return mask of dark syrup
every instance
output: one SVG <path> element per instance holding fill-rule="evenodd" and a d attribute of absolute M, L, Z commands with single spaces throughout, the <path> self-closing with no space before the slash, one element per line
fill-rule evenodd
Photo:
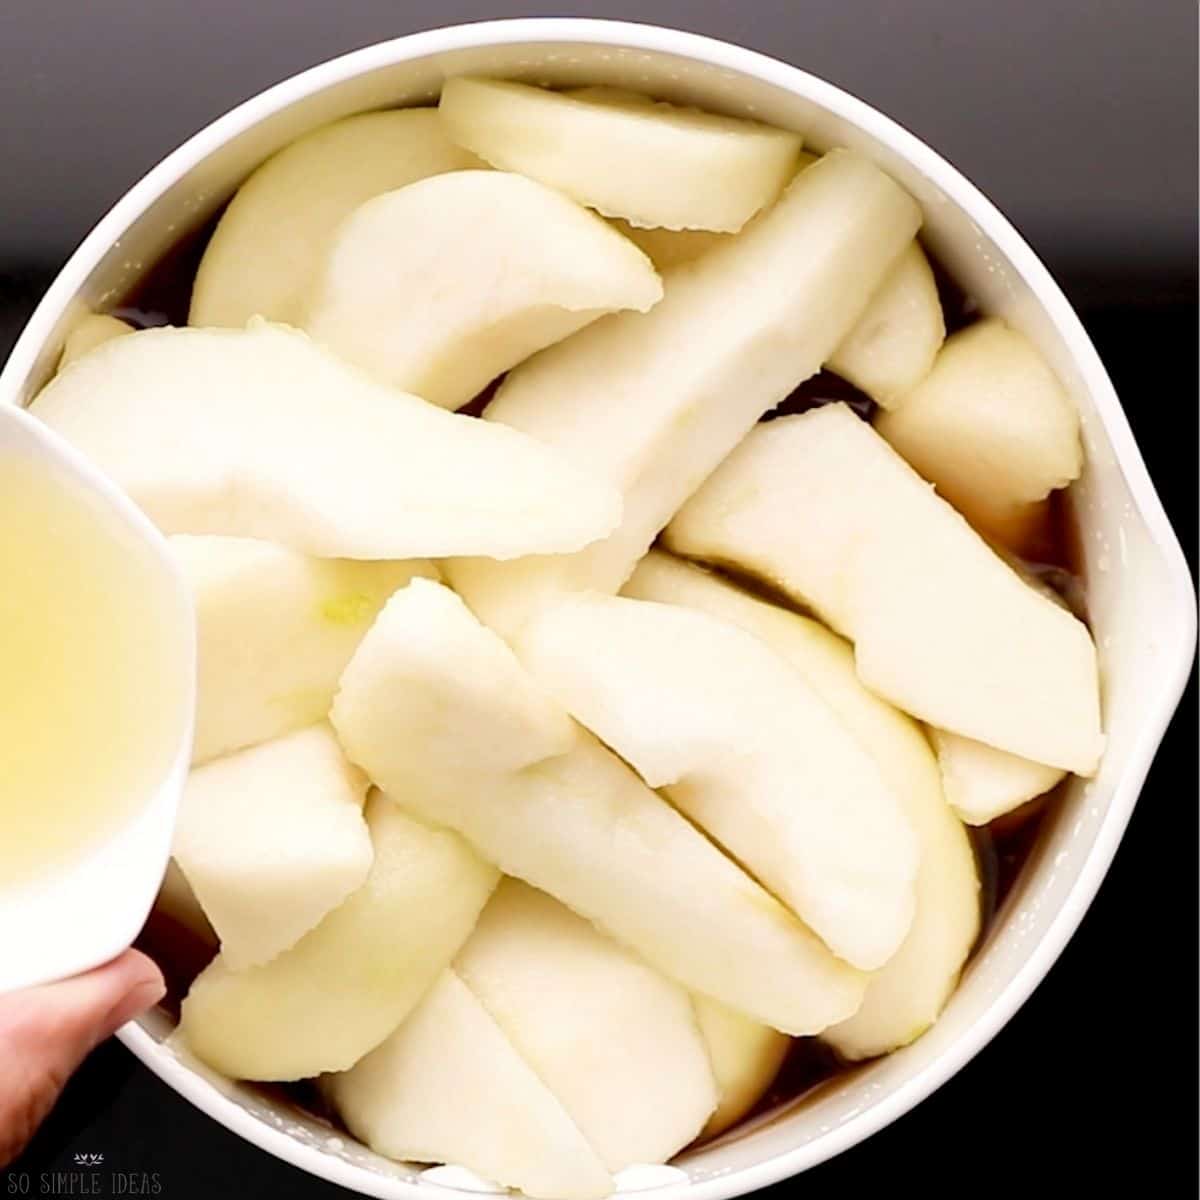
<path fill-rule="evenodd" d="M 112 314 L 139 328 L 186 324 L 191 300 L 192 284 L 207 245 L 223 212 L 223 208 L 208 220 L 182 237 L 169 248 L 153 267 L 140 278 L 135 285 L 112 310 Z"/>
<path fill-rule="evenodd" d="M 982 929 L 976 949 L 983 943 L 1022 871 L 1060 788 L 981 829 L 970 830 L 981 876 Z M 140 328 L 169 324 L 186 325 L 192 280 L 220 213 L 174 245 L 112 312 Z M 1057 592 L 1077 615 L 1084 615 L 1079 534 L 1068 494 L 1053 492 L 1045 522 L 1025 549 L 1024 566 Z M 794 1109 L 798 1102 L 869 1064 L 849 1064 L 817 1038 L 796 1038 L 774 1082 L 743 1121 L 749 1122 L 770 1112 Z M 160 913 L 152 913 L 136 943 L 161 965 L 169 988 L 161 1007 L 175 1020 L 190 984 L 211 958 L 213 952 L 195 935 Z M 833 402 L 846 402 L 862 419 L 870 421 L 877 407 L 871 398 L 835 373 L 823 370 L 801 384 L 763 420 L 802 412 Z M 948 334 L 965 327 L 979 315 L 976 303 L 960 289 L 930 254 Z M 277 1103 L 338 1125 L 314 1084 L 304 1081 L 292 1085 L 250 1085 Z M 462 411 L 478 416 L 499 384 L 497 379 Z M 784 597 L 767 595 L 772 601 L 787 604 Z M 752 585 L 762 594 L 762 582 Z"/>
<path fill-rule="evenodd" d="M 824 368 L 797 387 L 774 409 L 762 419 L 768 421 L 781 417 L 800 414 L 831 403 L 843 402 L 858 416 L 869 423 L 873 419 L 877 409 L 875 401 L 847 380 L 831 371 Z"/>

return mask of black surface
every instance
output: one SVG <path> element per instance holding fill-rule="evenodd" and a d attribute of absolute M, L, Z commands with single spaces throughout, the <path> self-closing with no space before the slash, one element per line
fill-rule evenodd
<path fill-rule="evenodd" d="M 1005 5 L 838 3 L 564 4 L 554 6 L 267 2 L 245 7 L 229 5 L 8 3 L 0 7 L 0 152 L 17 149 L 21 178 L 0 174 L 6 221 L 0 223 L 0 353 L 6 349 L 69 248 L 123 187 L 182 135 L 265 83 L 344 48 L 448 20 L 551 11 L 640 17 L 733 38 L 813 68 L 903 118 L 1015 213 L 1080 310 L 1123 399 L 1153 477 L 1195 570 L 1197 405 L 1195 266 L 1195 9 L 1189 4 L 1024 3 Z M 1110 873 L 1080 930 L 1042 986 L 986 1050 L 918 1109 L 863 1145 L 787 1185 L 815 1196 L 866 1196 L 869 1189 L 909 1187 L 931 1197 L 1103 1194 L 1134 1171 L 1165 1197 L 1196 1195 L 1196 978 L 1197 700 L 1194 674 Z M 23 1159 L 0 1177 L 0 1192 L 17 1195 L 25 1172 L 32 1194 L 50 1194 L 77 1152 L 105 1154 L 96 1194 L 107 1197 L 139 1183 L 168 1197 L 332 1197 L 342 1191 L 289 1168 L 228 1133 L 169 1091 L 113 1042 L 92 1055 Z M 238 24 L 237 38 L 217 19 L 205 44 L 198 13 Z M 196 86 L 178 87 L 180 64 L 170 57 L 186 54 Z"/>

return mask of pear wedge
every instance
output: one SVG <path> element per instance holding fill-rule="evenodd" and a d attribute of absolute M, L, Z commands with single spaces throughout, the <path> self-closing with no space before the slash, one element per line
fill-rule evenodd
<path fill-rule="evenodd" d="M 625 218 L 638 225 L 736 232 L 756 212 L 773 201 L 795 171 L 802 140 L 798 134 L 756 123 L 655 102 L 613 89 L 577 91 L 571 95 L 511 82 L 459 77 L 445 82 L 438 110 L 449 136 L 499 169 L 519 172 L 550 186 L 608 216 Z"/>
<path fill-rule="evenodd" d="M 614 491 L 525 434 L 437 409 L 419 399 L 377 383 L 293 330 L 257 321 L 245 330 L 155 328 L 110 341 L 49 382 L 31 409 L 113 477 L 165 532 L 259 537 L 322 557 L 393 559 L 475 552 L 502 557 L 575 550 L 608 533 L 619 520 L 620 502 Z"/>
<path fill-rule="evenodd" d="M 323 1090 L 351 1132 L 373 1150 L 392 1159 L 462 1165 L 491 1181 L 544 1200 L 598 1200 L 613 1191 L 613 1184 L 598 1157 L 558 1101 L 513 1046 L 471 990 L 452 970 L 445 970 L 401 1027 L 348 1071 L 324 1078 Z"/>
<path fill-rule="evenodd" d="M 868 971 L 882 966 L 902 943 L 913 918 L 918 845 L 896 795 L 877 766 L 818 693 L 759 640 L 728 622 L 673 604 L 581 593 L 543 611 L 526 625 L 517 645 L 521 660 L 564 706 L 776 894 L 843 960 Z"/>
<path fill-rule="evenodd" d="M 792 1043 L 787 1036 L 707 997 L 696 995 L 693 999 L 697 1022 L 706 1045 L 719 1096 L 718 1103 L 701 1132 L 701 1138 L 714 1138 L 734 1125 L 751 1110 L 775 1079 Z"/>
<path fill-rule="evenodd" d="M 892 267 L 855 326 L 834 352 L 826 365 L 872 397 L 884 409 L 894 408 L 929 374 L 945 338 L 945 324 L 934 276 L 919 242 L 914 240 Z"/>
<path fill-rule="evenodd" d="M 972 826 L 983 825 L 1046 793 L 1066 775 L 1060 768 L 1046 766 L 944 730 L 930 728 L 928 732 L 941 768 L 946 797 L 963 821 Z"/>
<path fill-rule="evenodd" d="M 648 258 L 596 216 L 558 192 L 517 174 L 492 171 L 458 171 L 429 178 L 374 198 L 355 210 L 338 228 L 306 310 L 304 326 L 313 337 L 384 382 L 451 410 L 462 407 L 497 376 L 608 312 L 624 309 L 647 310 L 661 298 L 662 284 Z M 434 288 L 416 285 L 424 280 L 437 280 Z"/>
<path fill-rule="evenodd" d="M 711 573 L 655 551 L 642 562 L 624 590 L 630 596 L 693 608 L 736 625 L 759 639 L 799 673 L 829 705 L 875 761 L 903 805 L 904 813 L 920 841 L 920 865 L 916 880 L 916 910 L 911 928 L 896 954 L 871 979 L 863 1004 L 854 1016 L 824 1032 L 823 1037 L 848 1058 L 870 1057 L 906 1044 L 936 1020 L 978 935 L 981 920 L 980 887 L 974 852 L 964 827 L 947 805 L 934 756 L 918 725 L 858 682 L 851 645 L 815 621 L 763 601 Z"/>
<path fill-rule="evenodd" d="M 236 1079 L 290 1081 L 349 1068 L 388 1036 L 416 1006 L 465 941 L 498 880 L 498 872 L 478 858 L 457 834 L 431 828 L 405 814 L 387 798 L 377 793 L 367 798 L 366 817 L 375 856 L 366 881 L 296 944 L 267 963 L 234 972 L 220 954 L 194 982 L 182 1006 L 180 1032 L 189 1049 L 212 1068 Z"/>
<path fill-rule="evenodd" d="M 837 403 L 756 428 L 673 520 L 664 540 L 671 549 L 691 557 L 732 565 L 765 579 L 818 614 L 855 644 L 857 672 L 864 685 L 915 717 L 1024 758 L 1085 775 L 1094 773 L 1103 749 L 1096 654 L 1089 632 L 1079 620 L 1024 582 L 945 501 L 940 498 L 874 430 Z"/>
<path fill-rule="evenodd" d="M 234 971 L 266 962 L 293 945 L 364 881 L 372 863 L 371 840 L 362 813 L 369 781 L 345 759 L 328 724 L 322 723 L 193 769 L 183 792 L 172 852 L 219 938 L 224 961 Z"/>
<path fill-rule="evenodd" d="M 241 328 L 255 316 L 297 325 L 336 226 L 355 209 L 373 197 L 438 173 L 481 167 L 480 160 L 448 139 L 435 108 L 414 108 L 359 114 L 325 125 L 287 145 L 255 170 L 241 186 L 223 214 L 204 252 L 193 287 L 189 325 Z"/>
<path fill-rule="evenodd" d="M 436 577 L 436 570 L 427 560 L 365 562 L 315 558 L 273 543 L 244 538 L 179 535 L 168 538 L 169 549 L 191 585 L 197 619 L 198 692 L 193 761 L 199 763 L 316 723 L 327 716 L 338 679 L 357 644 L 390 594 L 416 575 Z"/>
<path fill-rule="evenodd" d="M 392 597 L 347 667 L 330 717 L 349 756 L 397 801 L 426 820 L 455 829 L 500 869 L 551 894 L 672 979 L 790 1033 L 815 1033 L 855 1012 L 866 986 L 866 976 L 834 957 L 814 935 L 585 731 L 574 725 L 524 671 L 507 645 L 473 618 L 457 596 L 442 586 L 418 579 Z"/>
<path fill-rule="evenodd" d="M 664 1162 L 695 1139 L 718 1100 L 716 1085 L 688 993 L 612 941 L 550 896 L 510 878 L 498 887 L 456 960 L 454 968 L 528 1063 L 561 1103 L 610 1172 L 633 1164 Z"/>
<path fill-rule="evenodd" d="M 1036 524 L 1041 501 L 1079 476 L 1083 463 L 1079 412 L 1055 375 L 1030 340 L 995 318 L 978 322 L 947 339 L 927 378 L 892 411 L 880 414 L 875 427 L 903 457 L 983 534 L 1019 551 L 1030 526 Z"/>

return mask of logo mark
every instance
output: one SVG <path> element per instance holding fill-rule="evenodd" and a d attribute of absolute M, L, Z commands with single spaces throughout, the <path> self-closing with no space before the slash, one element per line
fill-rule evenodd
<path fill-rule="evenodd" d="M 104 1161 L 104 1155 L 95 1153 L 76 1153 L 74 1156 L 74 1161 L 77 1166 L 86 1167 L 90 1167 L 102 1165 Z"/>

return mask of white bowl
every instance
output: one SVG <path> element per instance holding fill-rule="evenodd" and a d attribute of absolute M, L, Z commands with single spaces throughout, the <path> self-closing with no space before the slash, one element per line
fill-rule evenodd
<path fill-rule="evenodd" d="M 1042 979 L 1079 923 L 1107 870 L 1190 668 L 1195 635 L 1193 597 L 1187 569 L 1105 370 L 1079 320 L 1046 270 L 1005 218 L 951 166 L 909 133 L 866 105 L 811 75 L 744 49 L 676 31 L 615 22 L 535 19 L 468 25 L 413 35 L 353 53 L 303 73 L 246 102 L 192 138 L 131 189 L 75 252 L 38 307 L 0 379 L 0 394 L 27 403 L 52 369 L 66 332 L 80 309 L 115 303 L 178 236 L 208 216 L 263 157 L 317 125 L 361 110 L 432 102 L 446 76 L 475 73 L 552 83 L 608 83 L 802 130 L 814 148 L 849 145 L 873 157 L 923 204 L 927 244 L 987 312 L 1000 315 L 1031 337 L 1052 363 L 1082 411 L 1087 467 L 1076 491 L 1083 535 L 1089 613 L 1101 657 L 1108 752 L 1094 781 L 1075 780 L 1054 812 L 996 923 L 938 1024 L 915 1044 L 678 1160 L 678 1167 L 637 1179 L 661 1200 L 717 1200 L 757 1189 L 825 1160 L 897 1118 L 950 1077 L 1000 1029 Z M 122 1030 L 123 1041 L 160 1077 L 223 1125 L 303 1170 L 372 1196 L 417 1200 L 467 1194 L 445 1170 L 429 1177 L 381 1159 L 312 1117 L 254 1090 L 198 1073 L 162 1042 L 171 1029 L 160 1013 Z"/>

